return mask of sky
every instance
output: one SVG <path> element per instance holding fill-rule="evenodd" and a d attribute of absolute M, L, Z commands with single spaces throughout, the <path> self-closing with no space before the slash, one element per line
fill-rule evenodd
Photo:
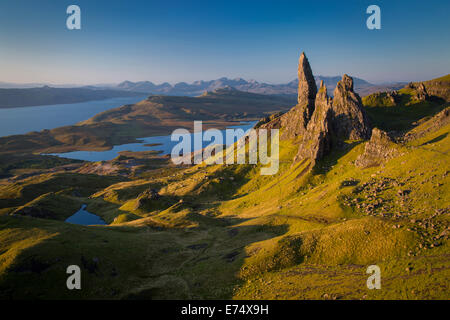
<path fill-rule="evenodd" d="M 427 80 L 450 73 L 450 1 L 437 0 L 417 1 L 411 0 L 381 1 L 369 0 L 312 1 L 218 0 L 201 1 L 63 0 L 1 0 L 0 5 L 0 81 L 22 83 L 83 84 L 116 83 L 126 80 L 176 83 L 216 79 L 222 77 L 252 79 L 269 83 L 285 83 L 296 78 L 298 59 L 301 52 L 305 51 L 315 75 L 335 76 L 346 73 L 374 83 Z M 68 30 L 66 26 L 67 6 L 75 4 L 81 8 L 81 30 Z M 381 30 L 369 30 L 366 25 L 368 5 L 377 4 L 381 9 Z"/>

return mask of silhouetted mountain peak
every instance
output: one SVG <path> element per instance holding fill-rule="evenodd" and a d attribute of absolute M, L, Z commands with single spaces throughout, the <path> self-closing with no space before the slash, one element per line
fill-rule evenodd
<path fill-rule="evenodd" d="M 298 95 L 299 80 L 297 79 L 284 84 L 270 84 L 258 81 L 253 79 L 247 80 L 239 77 L 231 79 L 224 77 L 208 81 L 202 80 L 198 80 L 191 83 L 181 82 L 172 85 L 166 82 L 161 84 L 155 84 L 149 81 L 144 81 L 134 82 L 127 80 L 117 85 L 118 89 L 145 93 L 146 94 L 158 94 L 175 95 L 196 96 L 201 94 L 206 91 L 212 91 L 221 87 L 230 86 L 240 91 L 263 94 Z M 315 76 L 316 88 L 322 79 L 329 90 L 333 91 L 337 83 L 342 78 L 339 76 L 328 77 L 324 76 Z M 306 65 L 309 64 L 305 55 L 299 59 L 299 66 L 302 65 L 302 69 L 306 73 L 300 77 L 305 81 L 307 73 L 310 84 L 311 90 L 311 95 L 308 99 L 312 99 L 315 94 L 312 89 L 311 74 L 307 69 Z M 356 90 L 366 90 L 373 85 L 363 79 L 354 78 Z"/>

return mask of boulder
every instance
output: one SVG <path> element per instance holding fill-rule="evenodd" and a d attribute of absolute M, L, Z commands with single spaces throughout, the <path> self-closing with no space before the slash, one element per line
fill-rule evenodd
<path fill-rule="evenodd" d="M 395 144 L 392 140 L 387 133 L 375 127 L 372 131 L 371 139 L 366 143 L 364 152 L 356 159 L 355 164 L 357 166 L 366 168 L 367 167 L 377 166 L 386 160 L 393 158 L 399 154 L 398 150 L 395 148 Z"/>

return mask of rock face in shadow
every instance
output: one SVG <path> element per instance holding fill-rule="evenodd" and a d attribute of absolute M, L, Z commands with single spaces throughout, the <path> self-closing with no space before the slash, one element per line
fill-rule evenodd
<path fill-rule="evenodd" d="M 361 98 L 353 91 L 353 79 L 344 73 L 342 80 L 338 82 L 334 92 L 334 96 L 332 104 L 333 115 L 332 116 L 332 125 L 334 133 L 337 137 L 344 140 L 349 139 L 353 140 L 368 139 L 370 136 L 371 131 L 368 118 L 362 106 Z"/>
<path fill-rule="evenodd" d="M 317 88 L 313 74 L 307 58 L 303 51 L 300 57 L 298 68 L 298 77 L 299 81 L 298 88 L 298 104 L 281 117 L 280 124 L 284 129 L 284 130 L 281 136 L 282 139 L 291 139 L 304 134 L 308 123 L 314 111 L 315 98 L 317 93 Z"/>
<path fill-rule="evenodd" d="M 377 128 L 373 128 L 371 136 L 371 139 L 366 143 L 364 153 L 362 154 L 356 159 L 355 164 L 357 166 L 365 168 L 379 165 L 384 161 L 392 158 L 398 155 L 399 153 L 395 146 L 394 142 L 391 139 L 387 133 Z"/>
<path fill-rule="evenodd" d="M 331 110 L 332 106 L 331 100 L 327 94 L 327 89 L 322 80 L 321 82 L 320 89 L 316 96 L 314 112 L 311 119 L 308 123 L 306 131 L 299 146 L 298 152 L 294 160 L 295 163 L 308 157 L 313 162 L 322 158 L 331 150 L 331 128 L 330 123 L 332 114 Z"/>
<path fill-rule="evenodd" d="M 418 83 L 412 83 L 412 82 L 407 85 L 407 88 L 412 89 L 415 91 L 414 97 L 413 98 L 420 101 L 425 101 L 430 100 L 430 97 L 426 89 L 424 84 L 420 82 Z"/>

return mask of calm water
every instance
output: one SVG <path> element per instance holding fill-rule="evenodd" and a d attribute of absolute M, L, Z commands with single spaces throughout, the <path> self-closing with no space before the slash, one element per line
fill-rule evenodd
<path fill-rule="evenodd" d="M 15 108 L 0 109 L 0 136 L 4 136 L 18 134 L 22 134 L 34 131 L 39 131 L 45 129 L 51 129 L 62 126 L 71 125 L 81 121 L 86 120 L 98 113 L 127 104 L 133 104 L 146 98 L 146 96 L 138 97 L 125 97 L 103 100 L 69 104 L 48 105 L 31 107 Z"/>
<path fill-rule="evenodd" d="M 171 141 L 171 135 L 167 135 L 165 136 L 156 136 L 144 138 L 139 138 L 140 142 L 136 143 L 126 144 L 114 146 L 111 150 L 103 151 L 79 151 L 64 153 L 55 153 L 50 155 L 54 155 L 66 158 L 90 161 L 104 161 L 111 160 L 118 156 L 120 151 L 151 151 L 149 150 L 159 151 L 163 154 L 170 154 L 174 146 L 180 142 L 178 141 Z M 241 128 L 244 132 L 254 126 L 256 122 L 250 122 L 236 126 L 231 126 L 228 128 Z M 207 141 L 200 147 L 194 148 L 194 145 L 191 151 L 196 151 L 209 145 L 211 142 Z M 191 133 L 191 140 L 193 145 L 194 136 L 198 136 L 202 133 Z M 145 144 L 161 144 L 156 146 L 145 146 Z M 221 130 L 221 131 L 225 140 L 225 130 Z M 237 137 L 242 137 L 242 134 Z"/>
<path fill-rule="evenodd" d="M 65 221 L 69 223 L 83 225 L 106 225 L 107 223 L 102 219 L 100 217 L 85 210 L 86 206 L 84 203 L 79 211 L 78 211 L 67 219 Z"/>

